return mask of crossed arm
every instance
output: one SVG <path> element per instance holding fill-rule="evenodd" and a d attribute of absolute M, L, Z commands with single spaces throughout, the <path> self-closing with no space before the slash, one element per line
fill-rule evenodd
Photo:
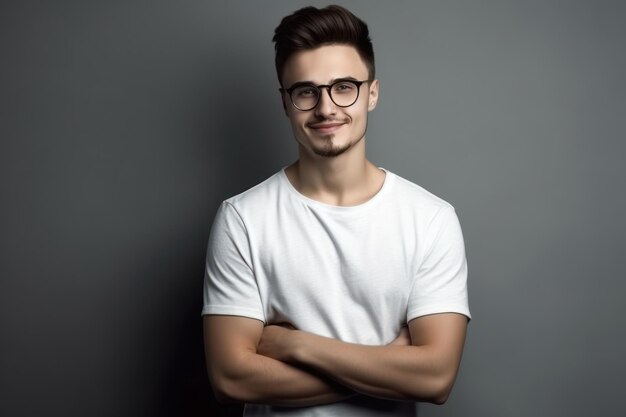
<path fill-rule="evenodd" d="M 204 316 L 205 348 L 208 371 L 215 394 L 219 400 L 289 406 L 306 406 L 336 402 L 358 393 L 387 399 L 425 401 L 440 404 L 446 401 L 454 382 L 460 361 L 467 327 L 467 318 L 460 314 L 446 313 L 420 317 L 408 323 L 408 332 L 404 331 L 391 344 L 384 346 L 371 346 L 348 343 L 290 328 L 272 325 L 264 327 L 262 322 L 252 319 L 234 316 Z"/>

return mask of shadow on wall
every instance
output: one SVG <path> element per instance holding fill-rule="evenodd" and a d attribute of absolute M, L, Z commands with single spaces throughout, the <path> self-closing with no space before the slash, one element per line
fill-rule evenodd
<path fill-rule="evenodd" d="M 207 192 L 211 195 L 210 208 L 204 219 L 210 223 L 221 201 L 243 191 L 260 182 L 278 170 L 289 156 L 291 148 L 287 146 L 278 148 L 276 139 L 289 144 L 290 138 L 282 137 L 285 133 L 276 127 L 287 121 L 283 119 L 276 120 L 276 111 L 267 111 L 281 105 L 277 97 L 269 97 L 261 87 L 269 82 L 267 77 L 252 72 L 243 80 L 237 76 L 237 71 L 249 67 L 253 59 L 244 56 L 241 60 L 245 62 L 230 61 L 212 73 L 204 89 L 207 95 L 202 113 L 206 122 L 201 123 L 202 134 L 209 143 L 210 153 L 206 162 L 214 165 L 210 170 L 212 178 L 206 178 Z M 169 280 L 185 287 L 176 293 L 180 299 L 173 304 L 186 307 L 177 310 L 175 319 L 171 317 L 172 311 L 163 311 L 164 317 L 154 317 L 154 326 L 163 321 L 173 324 L 169 327 L 174 329 L 169 345 L 173 349 L 163 360 L 164 373 L 159 391 L 159 406 L 155 412 L 161 416 L 242 416 L 242 405 L 225 406 L 217 403 L 210 388 L 206 371 L 203 347 L 201 310 L 202 302 L 202 283 L 204 271 L 204 260 L 210 224 L 199 224 L 199 229 L 206 231 L 201 242 L 195 242 L 193 248 L 188 248 L 194 255 L 180 253 L 187 266 L 179 276 Z M 166 247 L 164 251 L 172 251 Z"/>

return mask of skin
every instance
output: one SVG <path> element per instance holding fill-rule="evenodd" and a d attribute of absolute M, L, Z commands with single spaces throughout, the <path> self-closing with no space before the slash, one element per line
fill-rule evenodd
<path fill-rule="evenodd" d="M 366 159 L 365 149 L 367 121 L 368 113 L 375 109 L 378 99 L 379 84 L 377 79 L 361 85 L 358 101 L 351 106 L 344 108 L 335 106 L 324 89 L 317 107 L 309 111 L 299 111 L 292 106 L 287 94 L 282 94 L 284 107 L 298 145 L 299 160 L 286 169 L 286 174 L 296 189 L 308 197 L 332 205 L 346 206 L 357 205 L 368 200 L 376 194 L 384 182 L 384 173 Z M 360 80 L 366 80 L 369 76 L 367 68 L 354 47 L 343 45 L 332 45 L 293 54 L 287 61 L 283 71 L 282 84 L 287 88 L 299 81 L 310 81 L 317 85 L 322 84 L 329 84 L 336 79 L 350 77 Z M 324 156 L 329 153 L 336 156 Z"/>
<path fill-rule="evenodd" d="M 209 315 L 204 317 L 205 349 L 209 375 L 217 398 L 224 402 L 260 403 L 287 406 L 306 406 L 336 402 L 359 393 L 387 399 L 425 401 L 440 404 L 446 401 L 455 379 L 460 362 L 466 333 L 467 317 L 454 313 L 422 316 L 409 322 L 393 342 L 385 346 L 370 346 L 347 343 L 298 330 L 286 325 L 267 325 L 246 317 Z M 365 137 L 368 113 L 376 107 L 379 87 L 378 80 L 361 85 L 360 97 L 352 107 L 343 108 L 335 106 L 324 89 L 317 108 L 304 112 L 294 109 L 286 93 L 282 95 L 283 104 L 298 145 L 299 159 L 286 169 L 287 177 L 296 189 L 305 196 L 329 204 L 340 206 L 358 205 L 372 198 L 383 185 L 385 173 L 367 160 L 365 153 Z M 300 52 L 291 56 L 283 71 L 282 83 L 286 88 L 298 81 L 310 81 L 316 84 L 330 84 L 334 79 L 350 77 L 360 80 L 368 79 L 367 68 L 355 49 L 345 45 L 328 45 L 312 50 Z"/>
<path fill-rule="evenodd" d="M 411 343 L 407 345 L 395 344 L 384 346 L 373 346 L 353 344 L 301 331 L 273 325 L 265 327 L 257 352 L 263 355 L 297 366 L 303 366 L 314 369 L 359 393 L 387 399 L 425 401 L 441 404 L 446 401 L 451 390 L 460 363 L 467 322 L 465 315 L 452 314 L 436 314 L 412 320 L 408 325 Z"/>

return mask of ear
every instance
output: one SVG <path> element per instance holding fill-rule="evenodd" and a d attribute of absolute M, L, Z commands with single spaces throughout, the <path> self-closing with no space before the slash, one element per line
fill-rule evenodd
<path fill-rule="evenodd" d="M 373 111 L 376 107 L 379 95 L 379 81 L 376 79 L 371 82 L 369 87 L 368 102 L 368 111 Z"/>

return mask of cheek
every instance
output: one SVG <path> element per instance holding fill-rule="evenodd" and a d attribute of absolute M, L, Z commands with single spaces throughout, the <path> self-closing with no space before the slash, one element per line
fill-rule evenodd
<path fill-rule="evenodd" d="M 358 123 L 366 121 L 368 116 L 368 103 L 366 102 L 364 103 L 359 103 L 359 106 L 349 113 L 349 117 L 354 121 Z"/>
<path fill-rule="evenodd" d="M 288 115 L 291 128 L 292 131 L 298 138 L 305 134 L 305 124 L 307 119 L 304 114 L 299 114 L 289 113 Z"/>
<path fill-rule="evenodd" d="M 304 125 L 309 121 L 311 117 L 310 113 L 306 112 L 300 112 L 296 110 L 292 111 L 289 115 L 290 122 L 293 127 L 299 129 L 303 129 Z"/>

